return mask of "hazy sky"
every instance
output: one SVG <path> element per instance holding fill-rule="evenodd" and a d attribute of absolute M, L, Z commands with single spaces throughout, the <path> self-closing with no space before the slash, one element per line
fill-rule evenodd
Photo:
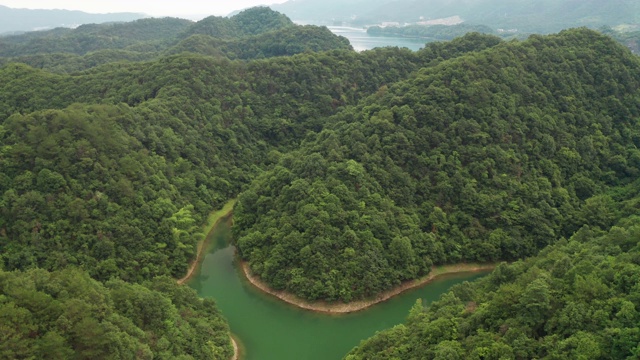
<path fill-rule="evenodd" d="M 0 0 L 0 4 L 13 8 L 46 9 L 61 9 L 80 10 L 95 13 L 118 12 L 139 12 L 155 16 L 203 15 L 225 15 L 236 10 L 258 5 L 266 5 L 285 2 L 287 0 Z"/>

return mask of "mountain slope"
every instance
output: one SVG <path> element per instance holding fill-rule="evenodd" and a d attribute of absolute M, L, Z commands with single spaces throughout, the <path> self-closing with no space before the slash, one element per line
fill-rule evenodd
<path fill-rule="evenodd" d="M 290 56 L 301 53 L 310 52 L 317 52 L 333 50 L 353 50 L 346 38 L 337 36 L 325 27 L 308 26 L 294 26 L 267 32 L 262 34 L 231 39 L 222 39 L 204 35 L 192 35 L 167 51 L 168 54 L 178 53 L 186 51 L 213 56 L 223 56 L 232 59 L 257 59 L 281 56 Z"/>
<path fill-rule="evenodd" d="M 234 19 L 207 19 L 190 35 L 191 26 L 172 38 L 173 29 L 189 25 L 175 19 L 52 30 L 50 44 L 78 33 L 97 40 L 113 37 L 116 45 L 80 55 L 46 53 L 17 58 L 44 68 L 38 69 L 5 58 L 0 69 L 0 299 L 0 357 L 165 358 L 229 358 L 229 330 L 212 302 L 198 300 L 192 291 L 174 284 L 194 257 L 204 219 L 214 208 L 239 195 L 233 227 L 238 250 L 257 275 L 275 287 L 306 298 L 348 301 L 369 296 L 429 272 L 434 263 L 513 260 L 534 256 L 543 248 L 541 257 L 510 267 L 500 266 L 487 285 L 464 285 L 430 311 L 415 307 L 407 324 L 355 349 L 353 357 L 523 357 L 638 356 L 637 222 L 640 164 L 640 64 L 638 58 L 608 38 L 583 28 L 511 43 L 476 32 L 446 43 L 434 43 L 417 52 L 392 47 L 357 53 L 323 27 L 295 26 L 284 16 L 261 8 Z M 39 37 L 24 36 L 25 44 L 37 45 Z M 127 45 L 124 33 L 137 42 Z"/>
<path fill-rule="evenodd" d="M 82 359 L 155 359 L 162 358 L 209 359 L 227 360 L 233 353 L 229 338 L 228 326 L 212 300 L 200 300 L 195 291 L 187 287 L 177 285 L 172 278 L 157 278 L 144 284 L 129 284 L 119 280 L 112 280 L 102 284 L 90 278 L 86 273 L 73 269 L 51 272 L 36 269 L 23 272 L 0 272 L 0 325 L 3 340 L 0 344 L 0 354 L 7 359 L 29 358 Z"/>
<path fill-rule="evenodd" d="M 245 10 L 230 18 L 212 16 L 195 23 L 185 20 L 172 18 L 144 19 L 128 23 L 83 25 L 75 29 L 60 28 L 48 31 L 36 32 L 0 38 L 0 63 L 20 62 L 61 73 L 74 73 L 107 63 L 122 62 L 135 62 L 156 59 L 162 56 L 184 52 L 189 52 L 232 59 L 251 59 L 292 55 L 305 52 L 315 52 L 351 48 L 346 38 L 334 35 L 327 28 L 296 25 L 283 15 L 263 6 Z"/>
<path fill-rule="evenodd" d="M 132 21 L 146 17 L 144 14 L 130 13 L 92 14 L 79 11 L 61 10 L 41 10 L 15 9 L 0 5 L 0 34 L 14 32 L 32 31 L 42 29 L 54 28 L 63 26 L 68 27 L 91 23 L 120 22 Z"/>
<path fill-rule="evenodd" d="M 428 273 L 431 265 L 464 261 L 513 260 L 529 256 L 563 236 L 569 236 L 584 224 L 609 228 L 617 214 L 614 200 L 602 194 L 606 189 L 629 182 L 639 173 L 640 159 L 638 124 L 640 111 L 640 61 L 610 38 L 582 28 L 547 37 L 533 36 L 528 41 L 503 43 L 481 52 L 470 53 L 421 70 L 407 80 L 381 89 L 374 95 L 334 116 L 319 134 L 308 137 L 298 151 L 285 155 L 276 167 L 260 176 L 240 197 L 234 215 L 235 232 L 240 255 L 251 264 L 251 270 L 276 289 L 286 289 L 303 298 L 347 301 L 375 295 L 402 282 Z M 597 207 L 600 217 L 591 213 Z"/>
<path fill-rule="evenodd" d="M 35 266 L 55 270 L 71 265 L 81 266 L 102 281 L 114 276 L 137 282 L 159 275 L 181 276 L 195 253 L 195 244 L 201 237 L 198 226 L 210 211 L 238 193 L 268 162 L 269 150 L 285 150 L 297 144 L 307 131 L 321 127 L 323 118 L 373 92 L 385 83 L 397 81 L 415 68 L 418 58 L 410 51 L 390 49 L 360 54 L 346 50 L 325 54 L 309 54 L 243 63 L 191 54 L 174 55 L 147 63 L 106 65 L 78 75 L 56 75 L 19 64 L 11 64 L 0 69 L 0 78 L 5 85 L 0 106 L 1 122 L 0 174 L 0 242 L 4 250 L 0 256 L 6 270 L 29 268 Z M 379 67 L 390 57 L 397 59 L 394 67 Z"/>
<path fill-rule="evenodd" d="M 205 35 L 209 35 L 216 38 L 235 38 L 245 36 L 256 35 L 271 31 L 294 26 L 294 24 L 288 17 L 269 8 L 265 7 L 254 7 L 243 11 L 229 18 L 212 16 L 206 18 L 199 21 L 181 35 L 182 38 L 197 34 Z"/>
<path fill-rule="evenodd" d="M 171 18 L 154 19 L 152 18 L 123 23 L 95 24 L 83 25 L 73 29 L 62 28 L 46 31 L 31 32 L 14 36 L 0 37 L 1 46 L 0 57 L 12 57 L 30 55 L 42 53 L 69 53 L 81 55 L 94 51 L 109 49 L 123 49 L 132 48 L 136 45 L 144 43 L 153 50 L 157 49 L 149 45 L 165 46 L 174 41 L 177 34 L 193 26 L 193 21 Z"/>
<path fill-rule="evenodd" d="M 372 359 L 542 359 L 633 359 L 640 356 L 640 312 L 640 288 L 638 280 L 640 276 L 640 222 L 636 215 L 607 232 L 584 227 L 572 237 L 546 249 L 537 257 L 510 265 L 502 264 L 490 275 L 480 280 L 455 286 L 438 300 L 424 309 L 419 300 L 411 311 L 405 323 L 380 333 L 363 342 L 346 356 L 345 360 Z"/>

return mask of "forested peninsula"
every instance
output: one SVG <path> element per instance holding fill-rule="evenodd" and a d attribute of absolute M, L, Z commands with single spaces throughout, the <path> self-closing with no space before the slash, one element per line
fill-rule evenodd
<path fill-rule="evenodd" d="M 176 284 L 196 257 L 207 217 L 235 197 L 233 241 L 254 275 L 271 287 L 309 301 L 347 302 L 368 299 L 430 273 L 433 266 L 469 262 L 508 262 L 482 281 L 458 286 L 431 307 L 414 306 L 406 324 L 382 333 L 355 349 L 347 358 L 495 358 L 568 357 L 591 354 L 613 359 L 638 356 L 639 275 L 637 221 L 640 163 L 640 60 L 627 49 L 604 34 L 581 28 L 511 42 L 475 32 L 444 43 L 431 43 L 418 52 L 393 47 L 355 53 L 347 41 L 322 27 L 294 25 L 288 18 L 267 8 L 253 8 L 230 18 L 210 17 L 196 23 L 174 19 L 146 19 L 130 23 L 97 25 L 0 38 L 0 326 L 0 357 L 117 358 L 228 358 L 233 354 L 228 326 L 212 300 L 198 299 L 193 290 Z"/>
<path fill-rule="evenodd" d="M 416 71 L 409 78 L 381 88 L 371 96 L 331 117 L 320 132 L 308 135 L 297 150 L 283 155 L 278 164 L 258 176 L 240 196 L 234 215 L 238 251 L 256 273 L 276 289 L 286 289 L 303 298 L 347 301 L 369 297 L 429 272 L 431 265 L 467 261 L 515 260 L 531 256 L 561 237 L 569 237 L 585 224 L 608 229 L 620 217 L 634 212 L 621 206 L 628 193 L 613 190 L 634 182 L 638 169 L 638 58 L 612 40 L 587 30 L 572 30 L 545 37 L 535 36 L 524 42 L 500 43 L 486 50 L 467 53 Z"/>

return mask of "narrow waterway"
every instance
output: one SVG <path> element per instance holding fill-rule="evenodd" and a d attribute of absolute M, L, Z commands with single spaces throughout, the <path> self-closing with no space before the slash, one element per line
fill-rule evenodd
<path fill-rule="evenodd" d="M 403 322 L 409 310 L 418 298 L 423 298 L 427 302 L 433 301 L 455 284 L 480 277 L 486 273 L 459 274 L 441 278 L 421 288 L 409 291 L 371 308 L 357 313 L 341 315 L 328 315 L 302 310 L 285 303 L 258 290 L 246 281 L 235 261 L 234 256 L 235 249 L 229 245 L 231 233 L 230 229 L 231 221 L 221 221 L 211 233 L 209 249 L 196 275 L 189 283 L 203 297 L 215 298 L 220 309 L 229 322 L 232 331 L 240 340 L 245 360 L 325 360 L 340 359 L 362 340 L 368 338 L 376 332 L 393 326 Z"/>

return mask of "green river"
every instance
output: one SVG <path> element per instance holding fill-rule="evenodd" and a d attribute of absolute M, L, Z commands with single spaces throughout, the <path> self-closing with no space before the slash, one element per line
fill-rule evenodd
<path fill-rule="evenodd" d="M 299 309 L 262 292 L 248 283 L 234 259 L 234 247 L 230 246 L 230 220 L 221 221 L 211 233 L 208 254 L 204 257 L 196 275 L 189 283 L 203 297 L 215 298 L 219 308 L 228 320 L 232 331 L 239 338 L 244 360 L 325 360 L 340 359 L 362 340 L 371 336 L 376 332 L 402 323 L 418 297 L 427 302 L 433 301 L 455 284 L 480 277 L 487 273 L 470 273 L 453 275 L 441 278 L 421 288 L 411 290 L 380 304 L 356 313 L 340 315 L 327 315 Z"/>

